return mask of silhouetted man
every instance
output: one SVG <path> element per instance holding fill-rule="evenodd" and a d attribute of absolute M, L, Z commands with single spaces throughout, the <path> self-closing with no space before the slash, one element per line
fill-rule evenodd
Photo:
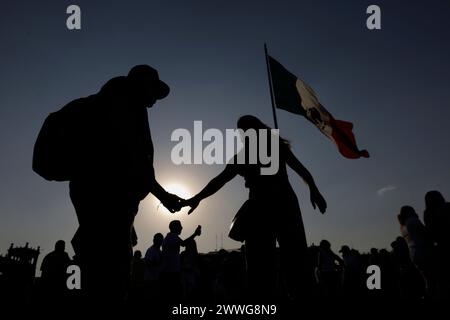
<path fill-rule="evenodd" d="M 154 152 L 146 108 L 152 107 L 157 101 L 167 96 L 170 88 L 160 80 L 156 70 L 146 65 L 140 65 L 132 68 L 127 76 L 116 77 L 108 81 L 97 94 L 73 101 L 81 111 L 84 107 L 83 119 L 79 119 L 80 129 L 76 139 L 77 150 L 81 150 L 76 160 L 76 173 L 70 183 L 70 196 L 75 208 L 80 226 L 72 241 L 76 253 L 80 256 L 82 288 L 90 299 L 122 302 L 125 297 L 130 275 L 130 266 L 132 255 L 132 246 L 136 244 L 133 222 L 140 202 L 151 192 L 172 212 L 180 210 L 180 198 L 165 191 L 156 180 L 153 165 Z"/>
<path fill-rule="evenodd" d="M 44 292 L 45 298 L 50 300 L 63 298 L 67 290 L 66 282 L 67 278 L 67 267 L 71 264 L 71 260 L 65 250 L 65 242 L 62 240 L 58 240 L 55 245 L 55 249 L 44 257 L 41 266 L 41 281 Z"/>
<path fill-rule="evenodd" d="M 164 296 L 168 302 L 179 302 L 182 295 L 181 272 L 181 265 L 180 252 L 181 246 L 185 247 L 196 237 L 201 235 L 201 227 L 199 224 L 191 236 L 184 240 L 183 241 L 180 237 L 183 228 L 180 220 L 174 220 L 169 223 L 169 232 L 164 239 L 162 245 L 162 256 L 161 279 L 161 283 L 163 287 Z"/>
<path fill-rule="evenodd" d="M 146 252 L 144 259 L 146 266 L 145 277 L 145 281 L 148 287 L 152 287 L 156 288 L 158 283 L 161 269 L 162 255 L 161 247 L 164 239 L 164 236 L 160 233 L 156 233 L 153 238 L 153 244 Z"/>

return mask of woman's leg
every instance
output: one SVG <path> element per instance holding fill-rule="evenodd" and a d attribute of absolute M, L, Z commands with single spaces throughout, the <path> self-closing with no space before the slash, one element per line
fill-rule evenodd
<path fill-rule="evenodd" d="M 274 235 L 268 234 L 263 235 L 257 235 L 249 236 L 245 242 L 246 265 L 247 269 L 247 277 L 249 293 L 249 298 L 258 302 L 270 300 L 274 297 L 276 282 L 276 240 Z"/>
<path fill-rule="evenodd" d="M 280 250 L 281 265 L 282 275 L 281 279 L 283 279 L 291 299 L 297 299 L 302 297 L 306 298 L 311 295 L 313 286 L 313 270 L 309 270 L 308 265 L 307 243 L 303 223 L 299 212 L 298 218 L 287 221 L 281 227 L 277 235 L 277 239 L 279 244 Z"/>

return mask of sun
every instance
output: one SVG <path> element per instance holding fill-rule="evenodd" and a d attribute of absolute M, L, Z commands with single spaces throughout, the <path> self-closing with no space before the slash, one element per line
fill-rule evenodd
<path fill-rule="evenodd" d="M 165 185 L 163 185 L 164 189 L 168 192 L 176 195 L 184 199 L 188 199 L 194 195 L 192 193 L 186 185 L 181 183 L 176 182 L 172 182 Z M 165 208 L 158 199 L 155 199 L 158 210 L 164 213 L 172 214 L 170 212 L 170 211 Z"/>
<path fill-rule="evenodd" d="M 184 185 L 180 183 L 169 183 L 165 189 L 170 193 L 175 194 L 182 198 L 186 199 L 191 197 L 192 195 L 188 188 Z"/>

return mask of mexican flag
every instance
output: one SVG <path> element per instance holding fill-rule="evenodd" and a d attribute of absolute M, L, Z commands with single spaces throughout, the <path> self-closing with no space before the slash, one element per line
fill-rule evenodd
<path fill-rule="evenodd" d="M 268 55 L 273 92 L 276 107 L 305 117 L 316 126 L 319 130 L 336 144 L 340 153 L 347 158 L 354 159 L 362 157 L 369 157 L 367 150 L 358 150 L 353 132 L 353 124 L 349 122 L 335 119 L 321 104 L 318 99 L 316 94 L 310 86 L 287 70 L 276 60 Z"/>

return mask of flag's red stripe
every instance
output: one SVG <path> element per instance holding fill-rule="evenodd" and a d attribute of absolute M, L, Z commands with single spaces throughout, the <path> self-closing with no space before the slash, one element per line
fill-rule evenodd
<path fill-rule="evenodd" d="M 352 131 L 353 127 L 352 123 L 340 120 L 331 119 L 330 123 L 332 127 L 332 137 L 337 146 L 339 151 L 343 156 L 347 158 L 354 159 L 362 157 L 369 158 L 369 153 L 365 150 L 359 150 L 356 144 L 356 140 Z"/>

